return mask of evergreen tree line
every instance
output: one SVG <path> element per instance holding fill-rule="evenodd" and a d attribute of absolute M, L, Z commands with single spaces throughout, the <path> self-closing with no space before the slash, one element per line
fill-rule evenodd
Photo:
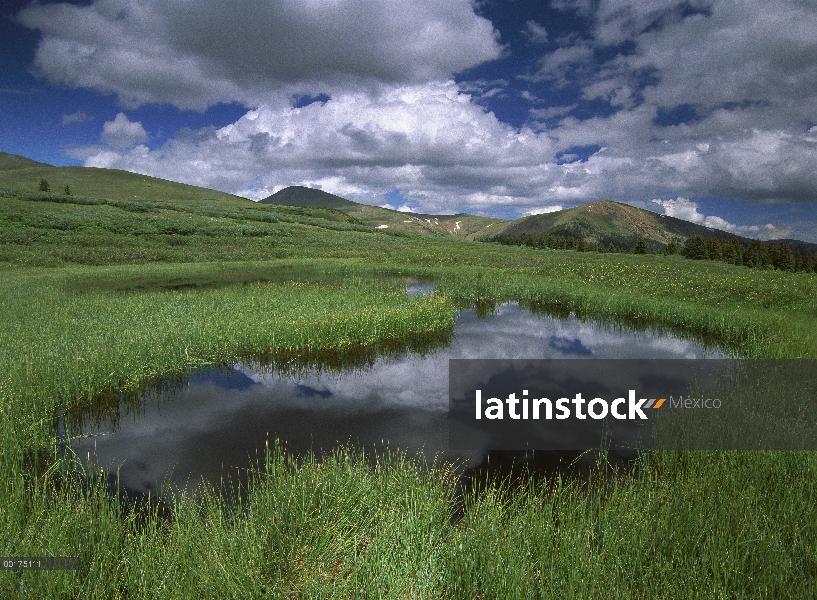
<path fill-rule="evenodd" d="M 754 240 L 745 247 L 736 237 L 726 241 L 712 238 L 705 239 L 701 236 L 691 236 L 686 242 L 680 254 L 687 258 L 697 260 L 714 260 L 755 268 L 775 269 L 792 272 L 802 271 L 809 272 L 817 272 L 817 267 L 812 252 L 809 248 L 803 253 L 792 250 L 789 244 L 781 244 L 765 243 L 759 240 Z"/>
<path fill-rule="evenodd" d="M 611 242 L 606 246 L 597 242 L 588 242 L 581 238 L 568 237 L 557 234 L 520 234 L 516 235 L 508 234 L 499 234 L 488 239 L 487 241 L 507 245 L 528 246 L 540 249 L 554 249 L 573 250 L 583 252 L 589 251 L 596 252 L 616 252 L 621 253 L 628 252 L 627 250 L 616 246 Z"/>
<path fill-rule="evenodd" d="M 817 262 L 811 251 L 807 249 L 805 253 L 793 252 L 789 244 L 773 244 L 755 240 L 746 246 L 735 237 L 725 240 L 706 238 L 697 235 L 689 237 L 681 249 L 673 240 L 664 248 L 663 255 L 680 254 L 686 258 L 696 260 L 715 260 L 751 268 L 777 269 L 792 272 L 801 271 L 817 273 Z M 641 237 L 633 250 L 622 248 L 611 242 L 606 246 L 597 242 L 588 242 L 580 238 L 568 237 L 556 234 L 499 234 L 486 241 L 508 245 L 526 246 L 542 249 L 562 249 L 586 252 L 646 254 L 648 251 L 645 240 Z"/>

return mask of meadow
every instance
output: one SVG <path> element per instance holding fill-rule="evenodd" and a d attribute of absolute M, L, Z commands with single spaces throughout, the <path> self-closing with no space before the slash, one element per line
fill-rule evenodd
<path fill-rule="evenodd" d="M 628 473 L 612 473 L 602 465 L 587 475 L 479 485 L 458 499 L 457 472 L 448 464 L 432 465 L 394 450 L 372 456 L 369 449 L 341 448 L 331 459 L 293 458 L 271 439 L 244 495 L 222 485 L 199 497 L 136 504 L 109 492 L 106 478 L 59 448 L 55 434 L 56 416 L 70 410 L 87 409 L 203 366 L 250 358 L 308 364 L 316 355 L 359 356 L 362 365 L 380 352 L 403 352 L 446 340 L 459 309 L 472 306 L 487 312 L 500 302 L 515 300 L 531 308 L 636 326 L 653 326 L 717 343 L 739 356 L 763 358 L 817 358 L 817 279 L 809 274 L 766 271 L 671 256 L 579 253 L 390 234 L 366 228 L 337 211 L 195 201 L 131 200 L 16 192 L 0 193 L 0 471 L 0 520 L 5 556 L 78 556 L 84 568 L 77 571 L 1 571 L 0 592 L 4 597 L 149 598 L 366 597 L 415 598 L 669 598 L 814 597 L 817 589 L 817 457 L 812 452 L 655 452 L 643 454 Z M 435 281 L 436 294 L 410 299 L 405 293 L 406 278 Z"/>

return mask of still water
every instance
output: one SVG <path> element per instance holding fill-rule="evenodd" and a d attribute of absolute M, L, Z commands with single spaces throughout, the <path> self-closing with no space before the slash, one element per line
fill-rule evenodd
<path fill-rule="evenodd" d="M 636 331 L 572 318 L 562 319 L 538 316 L 512 303 L 497 307 L 493 313 L 481 318 L 470 309 L 459 314 L 450 345 L 423 353 L 406 352 L 401 355 L 377 358 L 370 367 L 334 372 L 304 371 L 289 376 L 276 369 L 239 364 L 227 369 L 212 369 L 192 375 L 187 382 L 173 389 L 148 393 L 138 407 L 122 404 L 117 422 L 87 423 L 73 432 L 72 449 L 82 458 L 92 457 L 111 476 L 118 471 L 120 486 L 134 494 L 155 493 L 165 484 L 193 492 L 202 480 L 215 484 L 252 465 L 263 452 L 266 443 L 279 438 L 291 452 L 326 451 L 346 442 L 370 450 L 383 445 L 457 461 L 465 468 L 479 464 L 486 455 L 480 452 L 455 453 L 448 450 L 448 360 L 452 358 L 714 358 L 722 356 L 717 350 L 655 330 Z M 429 293 L 422 288 L 410 292 Z"/>

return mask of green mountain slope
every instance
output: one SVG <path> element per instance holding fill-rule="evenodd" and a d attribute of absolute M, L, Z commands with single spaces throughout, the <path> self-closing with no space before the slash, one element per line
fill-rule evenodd
<path fill-rule="evenodd" d="M 526 217 L 513 222 L 501 232 L 507 235 L 560 235 L 566 237 L 581 238 L 588 242 L 598 242 L 606 246 L 612 242 L 615 246 L 632 249 L 642 236 L 651 250 L 663 247 L 673 241 L 680 245 L 690 236 L 697 235 L 722 239 L 730 239 L 733 234 L 616 202 L 608 201 L 600 201 L 594 203 L 556 212 Z"/>
<path fill-rule="evenodd" d="M 74 195 L 125 200 L 169 201 L 180 202 L 214 202 L 236 206 L 245 206 L 253 203 L 250 200 L 222 192 L 119 170 L 84 167 L 56 167 L 35 163 L 36 166 L 28 166 L 23 168 L 0 170 L 0 188 L 25 191 L 38 191 L 40 179 L 46 179 L 52 191 L 60 194 L 67 184 Z M 3 160 L 12 165 L 17 157 L 7 155 L 14 158 Z"/>
<path fill-rule="evenodd" d="M 20 156 L 3 152 L 0 152 L 0 171 L 13 170 L 34 167 L 52 167 L 50 165 Z"/>
<path fill-rule="evenodd" d="M 461 213 L 454 215 L 433 215 L 403 212 L 354 202 L 326 192 L 301 186 L 290 186 L 260 201 L 263 204 L 272 204 L 311 207 L 326 207 L 340 210 L 366 225 L 381 229 L 386 229 L 429 236 L 452 237 L 471 239 L 485 235 L 492 227 L 497 231 L 501 231 L 510 221 Z"/>

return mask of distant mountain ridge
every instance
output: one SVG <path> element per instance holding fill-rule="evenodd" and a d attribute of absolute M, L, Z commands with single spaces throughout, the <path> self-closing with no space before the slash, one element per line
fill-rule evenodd
<path fill-rule="evenodd" d="M 606 246 L 612 243 L 619 248 L 633 250 L 641 237 L 650 251 L 661 249 L 673 241 L 680 247 L 689 237 L 697 235 L 707 238 L 726 240 L 736 237 L 746 245 L 752 240 L 729 232 L 708 227 L 673 217 L 656 213 L 621 203 L 603 200 L 572 208 L 545 214 L 533 215 L 514 221 L 500 233 L 508 236 L 527 235 L 558 235 L 568 238 L 576 238 Z"/>
<path fill-rule="evenodd" d="M 358 203 L 324 191 L 303 186 L 290 186 L 260 201 L 261 204 L 274 204 L 310 208 L 325 208 L 343 212 L 357 222 L 376 228 L 432 236 L 484 240 L 500 234 L 511 235 L 560 235 L 608 245 L 612 243 L 621 248 L 633 249 L 639 238 L 644 238 L 649 250 L 659 250 L 674 241 L 680 246 L 693 235 L 724 240 L 736 237 L 746 246 L 752 239 L 616 202 L 603 200 L 560 211 L 526 217 L 512 221 L 463 213 L 452 215 L 432 215 L 404 212 Z M 36 191 L 41 179 L 47 179 L 53 192 L 60 192 L 67 185 L 73 194 L 127 200 L 215 202 L 245 207 L 251 200 L 223 192 L 120 170 L 88 167 L 58 167 L 0 151 L 0 188 Z M 767 241 L 772 244 L 789 244 L 793 251 L 817 253 L 817 244 L 791 239 Z M 340 218 L 336 212 L 330 219 Z"/>
<path fill-rule="evenodd" d="M 354 202 L 321 190 L 300 186 L 289 186 L 260 201 L 263 204 L 275 204 L 315 208 L 322 207 L 340 210 L 370 227 L 437 237 L 454 237 L 472 239 L 482 236 L 488 231 L 501 230 L 511 221 L 462 213 L 451 215 L 435 215 L 405 212 Z"/>

